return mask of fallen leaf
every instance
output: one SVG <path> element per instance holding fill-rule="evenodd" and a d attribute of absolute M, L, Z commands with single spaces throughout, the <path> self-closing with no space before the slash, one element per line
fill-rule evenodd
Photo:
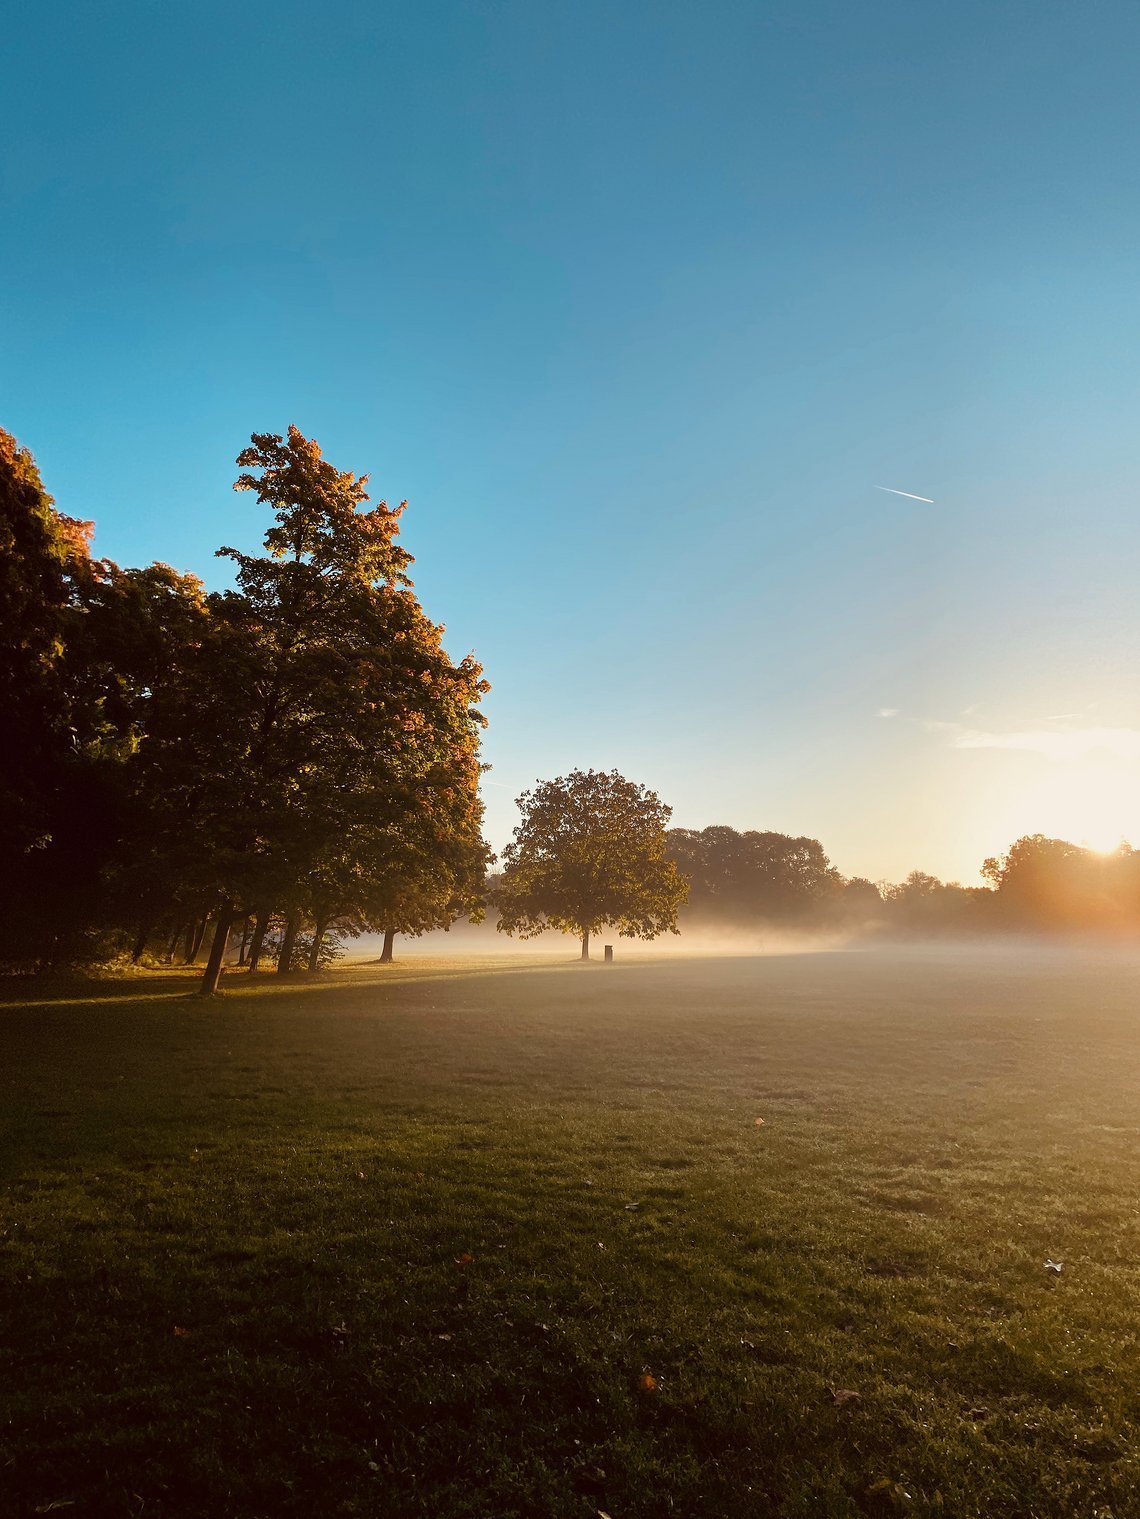
<path fill-rule="evenodd" d="M 860 1395 L 857 1391 L 847 1388 L 831 1389 L 831 1394 L 832 1400 L 835 1406 L 843 1406 L 854 1401 L 860 1401 Z"/>
<path fill-rule="evenodd" d="M 754 1121 L 755 1126 L 759 1127 L 765 1125 L 765 1120 L 761 1117 L 757 1117 Z"/>
<path fill-rule="evenodd" d="M 639 1381 L 639 1386 L 642 1391 L 648 1393 L 652 1393 L 656 1392 L 658 1385 L 656 1378 L 650 1372 L 644 1372 Z"/>
<path fill-rule="evenodd" d="M 186 1328 L 178 1326 L 173 1326 L 173 1337 L 186 1337 L 190 1335 L 191 1331 Z"/>
<path fill-rule="evenodd" d="M 471 1253 L 466 1252 L 455 1259 L 455 1264 L 459 1267 L 464 1267 L 473 1263 L 475 1258 Z"/>

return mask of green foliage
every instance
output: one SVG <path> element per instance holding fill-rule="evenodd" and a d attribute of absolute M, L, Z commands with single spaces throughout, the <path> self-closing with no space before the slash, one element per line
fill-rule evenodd
<path fill-rule="evenodd" d="M 334 469 L 314 442 L 291 427 L 287 438 L 258 433 L 241 456 L 237 491 L 252 492 L 273 514 L 261 556 L 220 549 L 236 566 L 236 588 L 208 596 L 199 581 L 159 563 L 138 571 L 88 559 L 88 526 L 55 514 L 29 455 L 0 433 L 0 673 L 8 678 L 11 745 L 0 759 L 0 932 L 0 960 L 33 964 L 79 952 L 85 937 L 115 932 L 141 955 L 155 929 L 168 943 L 180 924 L 216 909 L 218 951 L 206 980 L 215 982 L 226 920 L 231 914 L 275 909 L 307 919 L 314 965 L 328 950 L 323 937 L 377 921 L 413 933 L 478 909 L 487 851 L 481 837 L 478 703 L 488 687 L 472 655 L 453 663 L 411 590 L 408 553 L 396 542 L 402 507 L 367 506 L 366 479 Z"/>
<path fill-rule="evenodd" d="M 295 428 L 287 440 L 260 434 L 238 462 L 262 471 L 240 475 L 235 488 L 254 491 L 275 509 L 276 525 L 266 533 L 267 556 L 256 557 L 223 550 L 238 565 L 238 591 L 218 600 L 215 610 L 250 669 L 238 682 L 245 699 L 239 719 L 242 749 L 238 765 L 219 778 L 212 802 L 236 844 L 219 872 L 219 888 L 248 902 L 269 895 L 301 907 L 321 925 L 342 917 L 371 925 L 383 912 L 398 912 L 405 932 L 434 926 L 467 901 L 485 858 L 478 787 L 479 700 L 488 687 L 472 656 L 453 664 L 442 647 L 442 629 L 425 617 L 405 573 L 411 558 L 394 542 L 400 513 L 383 504 L 363 512 L 364 480 L 334 470 Z"/>
<path fill-rule="evenodd" d="M 278 594 L 285 609 L 279 632 L 285 639 L 308 624 L 314 599 L 320 604 L 323 595 L 314 582 L 323 582 L 329 589 L 328 608 L 336 606 L 335 591 L 350 582 L 370 589 L 379 582 L 410 584 L 404 572 L 413 560 L 395 541 L 405 503 L 394 509 L 382 501 L 369 510 L 362 510 L 368 477 L 337 471 L 322 455 L 318 444 L 290 425 L 287 442 L 278 434 L 253 434 L 250 448 L 243 450 L 236 461 L 244 469 L 233 489 L 255 492 L 259 501 L 272 507 L 277 524 L 266 532 L 265 546 L 272 559 L 286 563 Z M 257 582 L 257 561 L 226 547 L 218 552 L 235 560 L 251 581 Z"/>
<path fill-rule="evenodd" d="M 666 857 L 666 825 L 672 812 L 654 793 L 614 772 L 576 771 L 527 791 L 517 800 L 523 817 L 503 855 L 504 868 L 496 893 L 500 930 L 528 937 L 550 928 L 581 935 L 585 955 L 590 934 L 607 924 L 624 936 L 651 939 L 666 931 L 677 932 L 677 914 L 688 888 L 675 863 Z"/>

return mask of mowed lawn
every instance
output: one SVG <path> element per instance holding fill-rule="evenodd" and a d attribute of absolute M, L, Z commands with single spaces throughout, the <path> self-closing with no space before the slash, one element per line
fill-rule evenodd
<path fill-rule="evenodd" d="M 758 958 L 622 961 L 614 966 L 529 961 L 427 962 L 329 973 L 317 983 L 232 980 L 214 1003 L 189 1000 L 185 979 L 155 976 L 53 994 L 26 982 L 0 1008 L 0 1513 L 156 1516 L 712 1516 L 1138 1516 L 1140 1412 L 1140 959 L 1094 951 L 847 953 Z"/>

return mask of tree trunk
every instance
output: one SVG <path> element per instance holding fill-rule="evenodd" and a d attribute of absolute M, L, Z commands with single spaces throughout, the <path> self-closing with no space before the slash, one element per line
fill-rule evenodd
<path fill-rule="evenodd" d="M 174 959 L 177 952 L 178 944 L 184 933 L 186 925 L 182 923 L 179 923 L 172 934 L 165 958 L 167 965 L 174 964 Z"/>
<path fill-rule="evenodd" d="M 589 949 L 590 939 L 590 931 L 587 929 L 582 932 L 582 941 L 581 958 L 584 962 L 590 959 Z"/>
<path fill-rule="evenodd" d="M 247 951 L 250 939 L 252 915 L 247 913 L 242 922 L 242 933 L 237 964 L 240 968 L 245 965 L 247 960 Z"/>
<path fill-rule="evenodd" d="M 307 968 L 310 974 L 315 973 L 319 968 L 321 947 L 326 929 L 326 921 L 320 920 L 314 924 L 312 943 L 310 949 Z"/>
<path fill-rule="evenodd" d="M 235 906 L 230 902 L 225 902 L 219 910 L 208 960 L 199 989 L 198 995 L 205 997 L 213 995 L 217 990 L 221 977 L 225 951 L 229 940 L 231 928 L 235 913 Z"/>
<path fill-rule="evenodd" d="M 149 941 L 152 927 L 152 921 L 149 917 L 143 919 L 139 924 L 131 955 L 131 963 L 136 965 L 140 962 Z"/>
<path fill-rule="evenodd" d="M 396 933 L 395 929 L 389 928 L 384 930 L 383 947 L 379 963 L 385 964 L 392 963 L 394 957 L 393 955 L 394 941 Z"/>
<path fill-rule="evenodd" d="M 208 922 L 208 914 L 195 920 L 191 926 L 186 956 L 184 964 L 191 965 L 195 963 L 201 950 Z"/>
<path fill-rule="evenodd" d="M 248 970 L 251 975 L 258 970 L 265 935 L 269 924 L 270 914 L 269 909 L 257 913 L 253 935 L 249 950 L 248 961 Z"/>
<path fill-rule="evenodd" d="M 277 974 L 282 975 L 288 974 L 290 969 L 294 946 L 299 926 L 299 916 L 294 913 L 287 917 L 276 969 Z"/>

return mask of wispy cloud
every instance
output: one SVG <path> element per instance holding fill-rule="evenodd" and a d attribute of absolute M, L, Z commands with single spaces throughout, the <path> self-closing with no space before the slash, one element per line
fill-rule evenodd
<path fill-rule="evenodd" d="M 1131 728 L 1085 727 L 1064 729 L 1030 729 L 1007 732 L 994 732 L 971 729 L 960 729 L 952 740 L 953 747 L 960 749 L 992 749 L 1013 750 L 1037 753 L 1054 760 L 1074 760 L 1100 753 L 1127 759 L 1140 759 L 1140 730 Z M 958 725 L 929 725 L 944 729 Z"/>
<path fill-rule="evenodd" d="M 1089 725 L 1084 726 L 1032 727 L 1003 731 L 975 728 L 956 721 L 903 716 L 903 722 L 912 724 L 933 735 L 940 735 L 953 748 L 963 750 L 990 749 L 1034 753 L 1060 762 L 1085 759 L 1097 755 L 1129 760 L 1140 760 L 1140 728 Z M 1043 723 L 1065 723 L 1079 714 L 1059 714 L 1039 719 Z M 879 708 L 879 717 L 901 717 L 900 709 Z"/>

